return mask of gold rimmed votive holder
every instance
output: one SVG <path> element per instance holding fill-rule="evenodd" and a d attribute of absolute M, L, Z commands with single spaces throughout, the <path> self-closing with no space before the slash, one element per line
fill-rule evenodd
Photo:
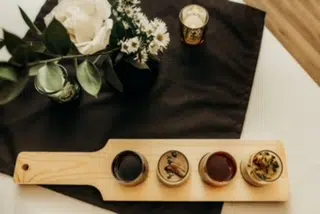
<path fill-rule="evenodd" d="M 203 43 L 204 41 L 209 19 L 209 14 L 207 10 L 203 7 L 199 5 L 193 4 L 185 6 L 179 13 L 181 41 L 185 43 L 185 44 L 190 45 L 198 45 Z"/>

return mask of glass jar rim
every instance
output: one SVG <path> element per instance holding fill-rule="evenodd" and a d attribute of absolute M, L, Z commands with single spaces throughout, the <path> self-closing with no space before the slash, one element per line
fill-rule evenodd
<path fill-rule="evenodd" d="M 216 180 L 212 178 L 208 175 L 208 177 L 211 181 L 212 182 L 218 182 L 220 183 L 229 182 L 234 179 L 237 173 L 238 173 L 238 169 L 237 162 L 233 155 L 225 151 L 218 151 L 214 152 L 208 153 L 203 156 L 200 161 L 207 155 L 208 155 L 207 159 L 204 166 L 208 172 L 207 165 L 207 163 L 210 158 L 215 155 L 221 154 L 225 155 L 228 160 L 232 161 L 233 166 L 234 168 L 234 172 L 230 178 L 229 180 L 223 181 L 216 181 Z"/>
<path fill-rule="evenodd" d="M 34 85 L 37 91 L 42 94 L 48 95 L 52 95 L 57 93 L 63 89 L 67 84 L 68 82 L 67 77 L 68 79 L 68 73 L 66 69 L 66 68 L 61 65 L 58 64 L 58 66 L 62 69 L 63 73 L 64 80 L 62 88 L 58 90 L 51 92 L 47 92 L 38 84 L 36 83 L 38 82 L 36 76 L 34 79 Z"/>
<path fill-rule="evenodd" d="M 208 10 L 203 7 L 203 6 L 196 4 L 190 4 L 185 6 L 180 10 L 179 15 L 179 19 L 181 23 L 182 24 L 187 27 L 191 29 L 200 29 L 207 25 L 207 24 L 209 20 L 209 16 L 210 18 Z M 198 7 L 202 9 L 206 14 L 206 19 L 202 26 L 200 27 L 193 28 L 185 25 L 182 19 L 183 13 L 184 10 L 188 8 L 189 7 Z"/>
<path fill-rule="evenodd" d="M 283 172 L 283 164 L 282 160 L 278 154 L 273 151 L 269 150 L 261 150 L 259 151 L 253 156 L 252 161 L 259 153 L 264 152 L 268 152 L 273 154 L 277 157 L 280 162 L 281 168 L 281 170 L 278 176 L 273 179 L 266 180 L 262 180 L 263 182 L 270 183 L 275 181 L 279 179 L 281 176 Z M 255 172 L 254 170 L 253 173 L 256 177 L 258 177 L 256 173 Z"/>
<path fill-rule="evenodd" d="M 147 163 L 145 158 L 144 157 L 144 156 L 137 152 L 130 150 L 124 150 L 116 155 L 113 160 L 111 164 L 111 170 L 114 177 L 117 180 L 121 183 L 124 184 L 134 184 L 138 182 L 145 177 L 145 174 L 148 173 L 147 170 Z M 125 153 L 130 153 L 134 155 L 139 158 L 139 161 L 141 161 L 141 171 L 139 175 L 134 179 L 130 181 L 127 181 L 123 180 L 115 170 L 116 161 L 118 161 L 121 156 L 127 154 Z"/>
<path fill-rule="evenodd" d="M 172 184 L 178 183 L 176 184 L 178 184 L 182 182 L 187 179 L 190 173 L 190 164 L 188 159 L 185 154 L 184 154 L 181 152 L 177 150 L 169 150 L 165 152 L 160 156 L 160 157 L 157 164 L 157 172 L 160 177 L 165 180 L 166 183 L 167 181 L 165 177 L 164 177 L 160 171 L 160 162 L 164 156 L 171 152 L 176 152 L 178 153 L 183 157 L 187 164 L 187 170 L 186 174 L 181 180 L 176 182 L 172 182 Z"/>

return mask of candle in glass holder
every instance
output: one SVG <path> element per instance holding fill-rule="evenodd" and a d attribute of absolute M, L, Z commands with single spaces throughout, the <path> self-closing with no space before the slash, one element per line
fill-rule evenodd
<path fill-rule="evenodd" d="M 207 10 L 201 6 L 193 4 L 185 7 L 181 10 L 179 16 L 180 20 L 180 24 L 181 40 L 185 43 L 189 45 L 196 45 L 201 44 L 204 42 L 206 29 L 207 29 L 207 24 L 209 20 L 209 15 Z"/>

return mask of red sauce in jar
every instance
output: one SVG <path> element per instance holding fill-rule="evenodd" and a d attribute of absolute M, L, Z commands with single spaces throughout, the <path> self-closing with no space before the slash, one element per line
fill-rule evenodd
<path fill-rule="evenodd" d="M 206 164 L 206 169 L 207 173 L 212 180 L 219 181 L 219 182 L 228 181 L 232 179 L 235 175 L 237 170 L 236 163 L 233 157 L 229 154 L 225 152 L 216 152 L 209 157 Z"/>

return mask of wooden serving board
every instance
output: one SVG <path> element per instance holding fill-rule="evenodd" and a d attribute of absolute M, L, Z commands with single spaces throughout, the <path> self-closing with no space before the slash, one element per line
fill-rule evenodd
<path fill-rule="evenodd" d="M 287 169 L 287 161 L 285 149 L 282 143 L 278 141 L 257 141 L 237 140 L 183 139 L 143 140 L 111 139 L 104 148 L 99 151 L 86 153 L 40 152 L 24 152 L 20 153 L 17 159 L 14 177 L 15 182 L 19 184 L 73 185 L 89 185 L 97 188 L 101 193 L 103 200 L 108 201 L 286 201 L 289 197 L 289 181 Z M 259 151 L 265 149 L 273 150 L 281 157 L 284 166 L 284 170 L 281 178 L 271 185 L 263 187 L 254 187 L 248 184 L 242 177 L 239 168 L 241 159 Z M 238 169 L 236 176 L 227 186 L 221 187 L 213 187 L 203 183 L 198 173 L 198 164 L 202 156 L 207 153 L 216 151 L 225 151 L 233 155 L 237 161 Z M 136 186 L 122 186 L 113 176 L 111 170 L 111 164 L 115 156 L 125 150 L 132 150 L 143 154 L 146 158 L 149 164 L 149 169 L 148 178 L 142 183 Z M 159 181 L 156 174 L 157 163 L 161 155 L 169 150 L 177 150 L 185 154 L 189 161 L 191 168 L 191 175 L 187 182 L 181 186 L 175 187 L 170 187 L 166 186 Z"/>

